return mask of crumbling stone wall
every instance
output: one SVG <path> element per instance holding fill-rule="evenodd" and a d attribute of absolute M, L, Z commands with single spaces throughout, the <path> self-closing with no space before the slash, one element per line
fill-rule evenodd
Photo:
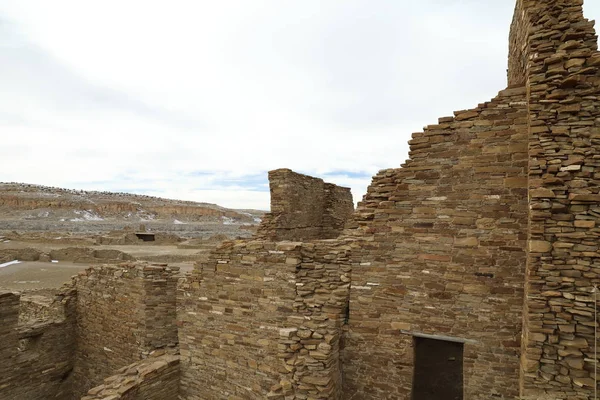
<path fill-rule="evenodd" d="M 284 240 L 302 240 L 335 238 L 340 234 L 346 221 L 354 210 L 353 201 L 349 188 L 340 187 L 330 183 L 326 183 L 321 179 L 299 174 L 288 169 L 280 169 L 269 172 L 269 176 L 271 195 L 271 210 L 265 217 L 256 235 L 261 238 L 275 241 Z"/>
<path fill-rule="evenodd" d="M 344 399 L 408 399 L 412 393 L 414 358 L 413 338 L 420 334 L 448 337 L 464 342 L 464 399 L 514 398 L 518 395 L 519 359 L 527 230 L 527 110 L 524 87 L 503 90 L 496 98 L 473 109 L 460 111 L 415 134 L 410 142 L 410 158 L 402 168 L 380 171 L 374 178 L 345 235 L 356 240 L 352 255 L 353 263 L 348 330 L 343 340 Z"/>
<path fill-rule="evenodd" d="M 179 268 L 139 263 L 112 266 L 92 267 L 81 273 L 75 280 L 77 292 L 77 347 L 75 357 L 74 380 L 74 393 L 80 396 L 122 367 L 145 357 L 154 349 L 177 345 L 176 311 L 175 304 L 177 279 L 174 274 Z"/>
<path fill-rule="evenodd" d="M 74 331 L 74 303 L 72 291 L 67 290 L 55 296 L 55 301 L 48 306 L 59 309 L 43 313 L 55 317 L 42 321 L 32 318 L 22 317 L 19 324 L 20 294 L 6 292 L 0 294 L 0 366 L 0 399 L 71 399 L 71 371 L 73 367 Z"/>
<path fill-rule="evenodd" d="M 598 329 L 594 321 L 596 302 L 592 293 L 594 286 L 600 284 L 598 273 L 598 223 L 600 195 L 600 184 L 598 172 L 600 148 L 600 56 L 597 50 L 597 38 L 592 22 L 583 17 L 581 0 L 519 0 L 515 13 L 520 25 L 529 26 L 525 43 L 530 132 L 529 197 L 530 204 L 525 323 L 523 355 L 522 393 L 528 399 L 591 399 L 596 385 L 594 374 L 594 344 Z"/>
<path fill-rule="evenodd" d="M 184 280 L 180 286 L 179 307 L 179 328 L 182 370 L 181 393 L 183 399 L 228 399 L 233 398 L 256 399 L 310 398 L 319 399 L 339 399 L 341 395 L 341 371 L 339 363 L 339 338 L 344 316 L 350 278 L 348 248 L 328 241 L 314 243 L 254 241 L 226 242 L 212 253 L 209 262 L 200 265 L 193 276 Z"/>
<path fill-rule="evenodd" d="M 105 378 L 103 384 L 89 390 L 86 396 L 82 397 L 81 400 L 174 400 L 178 399 L 179 389 L 179 357 L 171 354 L 156 356 L 151 354 L 150 358 L 142 360 L 119 369 L 116 374 Z"/>

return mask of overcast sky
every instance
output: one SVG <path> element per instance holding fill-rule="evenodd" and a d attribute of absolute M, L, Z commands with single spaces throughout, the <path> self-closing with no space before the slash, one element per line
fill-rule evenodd
<path fill-rule="evenodd" d="M 373 174 L 384 168 L 397 167 L 406 160 L 410 135 L 454 111 L 472 107 L 495 96 L 506 84 L 508 35 L 514 4 L 511 0 L 269 0 L 139 1 L 135 0 L 63 1 L 0 0 L 0 130 L 1 134 L 0 181 L 15 181 L 79 189 L 122 191 L 216 203 L 227 207 L 269 209 L 267 170 L 285 167 L 352 188 L 356 202 L 362 197 Z M 586 0 L 586 17 L 600 19 L 600 1 Z"/>

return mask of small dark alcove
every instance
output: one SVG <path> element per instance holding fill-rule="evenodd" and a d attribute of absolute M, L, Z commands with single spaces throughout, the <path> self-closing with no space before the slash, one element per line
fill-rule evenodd
<path fill-rule="evenodd" d="M 412 400 L 463 400 L 463 343 L 419 337 L 414 337 L 415 359 Z"/>
<path fill-rule="evenodd" d="M 155 241 L 155 234 L 153 233 L 135 233 L 135 234 L 139 240 L 140 239 L 145 242 L 154 241 Z"/>

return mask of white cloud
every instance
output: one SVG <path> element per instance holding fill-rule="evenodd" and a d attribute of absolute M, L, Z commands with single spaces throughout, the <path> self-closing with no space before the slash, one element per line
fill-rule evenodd
<path fill-rule="evenodd" d="M 407 157 L 409 135 L 441 117 L 490 99 L 505 86 L 507 39 L 513 8 L 512 2 L 497 2 L 429 0 L 420 1 L 314 0 L 294 1 L 252 0 L 147 2 L 106 0 L 102 2 L 7 0 L 0 2 L 0 127 L 3 139 L 0 180 L 92 189 L 142 191 L 149 194 L 215 203 L 232 207 L 268 208 L 268 192 L 251 185 L 223 184 L 233 178 L 266 177 L 266 170 L 285 167 L 320 176 L 332 175 L 327 181 L 351 186 L 358 202 L 371 179 L 346 174 L 342 171 L 373 174 L 379 169 L 399 166 Z M 600 6 L 587 1 L 586 10 L 590 17 L 600 16 Z"/>

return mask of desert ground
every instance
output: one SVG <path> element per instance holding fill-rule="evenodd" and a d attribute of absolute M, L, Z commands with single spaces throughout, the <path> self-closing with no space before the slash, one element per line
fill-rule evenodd
<path fill-rule="evenodd" d="M 15 183 L 0 183 L 0 288 L 21 291 L 58 288 L 79 272 L 91 266 L 101 264 L 115 264 L 137 260 L 170 265 L 180 267 L 180 274 L 190 271 L 196 263 L 205 259 L 209 252 L 225 240 L 251 236 L 265 213 L 261 210 L 232 210 L 212 204 L 165 199 L 123 193 L 89 192 Z"/>

